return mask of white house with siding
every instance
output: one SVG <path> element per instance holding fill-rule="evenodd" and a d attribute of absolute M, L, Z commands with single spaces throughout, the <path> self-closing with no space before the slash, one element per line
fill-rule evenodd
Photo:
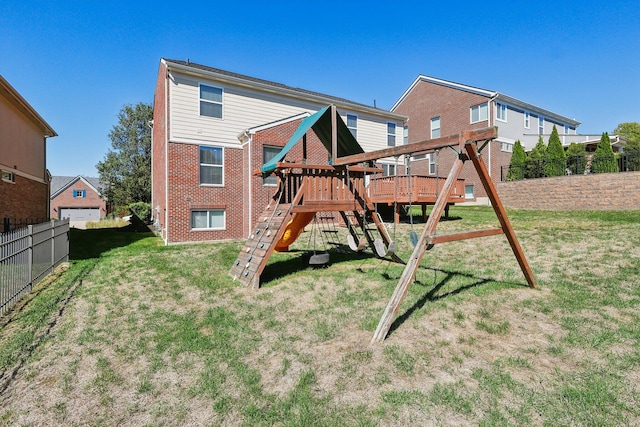
<path fill-rule="evenodd" d="M 152 153 L 152 206 L 154 223 L 167 244 L 188 241 L 208 241 L 242 238 L 247 236 L 266 199 L 273 191 L 273 187 L 252 173 L 264 163 L 274 147 L 284 146 L 300 119 L 330 104 L 335 105 L 342 118 L 365 151 L 371 151 L 402 143 L 405 116 L 348 100 L 190 62 L 162 58 L 160 63 L 155 92 Z M 262 133 L 258 139 L 256 132 Z"/>

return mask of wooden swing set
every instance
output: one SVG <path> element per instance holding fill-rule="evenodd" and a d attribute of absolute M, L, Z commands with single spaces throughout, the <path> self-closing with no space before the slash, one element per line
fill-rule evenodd
<path fill-rule="evenodd" d="M 356 154 L 340 155 L 338 131 L 341 122 L 346 129 L 334 106 L 329 106 L 317 113 L 318 117 L 330 114 L 331 133 L 323 139 L 322 131 L 310 125 L 331 153 L 331 165 L 311 165 L 304 163 L 277 162 L 272 170 L 279 178 L 278 190 L 262 214 L 230 271 L 231 276 L 247 285 L 259 288 L 260 276 L 272 253 L 286 241 L 288 235 L 299 234 L 318 212 L 339 212 L 349 232 L 349 246 L 356 251 L 370 246 L 376 256 L 390 258 L 405 265 L 403 273 L 375 331 L 372 342 L 382 342 L 388 333 L 425 253 L 437 244 L 474 238 L 505 234 L 528 284 L 532 288 L 536 286 L 535 279 L 480 154 L 489 142 L 497 137 L 497 127 L 462 132 L 458 134 L 365 153 L 360 149 Z M 464 200 L 464 183 L 460 186 L 459 176 L 466 161 L 471 161 L 486 191 L 500 224 L 499 228 L 436 235 L 436 228 L 447 205 Z M 375 160 L 436 151 L 443 148 L 452 149 L 457 156 L 441 189 L 435 178 L 407 176 L 397 177 L 394 183 L 386 176 L 387 186 L 394 185 L 394 200 L 390 200 L 388 191 L 382 192 L 378 198 L 374 188 L 365 187 L 365 176 L 381 173 L 381 169 L 371 166 Z M 375 209 L 375 204 L 381 202 L 400 204 L 434 204 L 419 238 L 413 235 L 414 250 L 406 263 L 395 254 L 395 243 Z M 403 191 L 400 195 L 398 179 L 406 180 Z M 302 136 L 303 152 L 306 152 L 306 137 Z M 421 197 L 413 191 L 421 191 Z M 425 197 L 428 192 L 432 198 Z"/>

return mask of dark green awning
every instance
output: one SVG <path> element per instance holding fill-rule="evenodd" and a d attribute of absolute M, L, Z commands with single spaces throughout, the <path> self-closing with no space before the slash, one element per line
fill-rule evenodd
<path fill-rule="evenodd" d="M 331 123 L 331 107 L 327 106 L 302 121 L 299 126 L 290 139 L 280 152 L 268 162 L 261 167 L 262 176 L 266 176 L 272 173 L 276 168 L 277 163 L 281 161 L 294 145 L 311 129 L 312 129 L 324 145 L 328 152 L 331 152 L 331 136 L 332 132 Z M 349 155 L 363 153 L 364 151 L 352 134 L 336 110 L 337 133 L 338 135 L 337 147 L 338 151 L 337 156 L 341 157 Z"/>

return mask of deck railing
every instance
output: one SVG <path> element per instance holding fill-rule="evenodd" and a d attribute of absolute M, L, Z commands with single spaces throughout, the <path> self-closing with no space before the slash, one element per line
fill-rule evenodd
<path fill-rule="evenodd" d="M 440 177 L 413 175 L 400 175 L 398 176 L 388 176 L 371 178 L 370 187 L 370 194 L 372 201 L 380 203 L 392 203 L 396 200 L 400 203 L 434 203 L 445 182 L 445 178 Z M 464 202 L 465 196 L 464 180 L 459 178 L 454 185 L 448 203 Z"/>

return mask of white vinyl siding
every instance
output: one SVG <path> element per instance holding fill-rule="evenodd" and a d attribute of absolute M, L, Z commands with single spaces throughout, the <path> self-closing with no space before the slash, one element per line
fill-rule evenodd
<path fill-rule="evenodd" d="M 253 89 L 204 80 L 198 80 L 173 72 L 170 79 L 170 118 L 170 140 L 177 142 L 241 147 L 237 136 L 244 130 L 303 113 L 313 113 L 326 106 L 317 103 L 305 101 L 271 93 L 266 93 Z M 376 116 L 363 112 L 357 112 L 357 140 L 366 152 L 387 147 L 387 123 L 389 119 L 382 116 Z M 209 117 L 201 117 L 199 113 L 199 83 L 222 88 L 224 107 L 223 119 L 213 120 Z M 346 112 L 338 110 L 342 117 L 346 119 Z M 397 121 L 396 126 L 402 126 L 402 121 Z"/>
<path fill-rule="evenodd" d="M 488 106 L 487 102 L 482 104 L 471 107 L 470 112 L 470 123 L 475 123 L 488 120 Z"/>

